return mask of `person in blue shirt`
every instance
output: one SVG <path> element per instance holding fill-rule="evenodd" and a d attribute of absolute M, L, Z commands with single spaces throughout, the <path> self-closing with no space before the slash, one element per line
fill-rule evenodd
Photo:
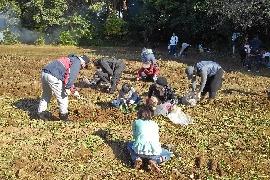
<path fill-rule="evenodd" d="M 131 159 L 135 169 L 139 169 L 142 165 L 142 159 L 148 160 L 148 168 L 152 171 L 159 173 L 161 172 L 160 168 L 157 165 L 161 163 L 169 160 L 173 155 L 173 153 L 166 149 L 162 148 L 159 139 L 159 129 L 158 124 L 151 119 L 153 115 L 153 112 L 150 106 L 142 106 L 138 112 L 138 119 L 133 122 L 132 127 L 133 137 L 133 141 L 128 143 L 127 148 L 131 156 Z"/>
<path fill-rule="evenodd" d="M 201 79 L 200 87 L 198 91 L 197 92 L 197 96 L 199 100 L 202 97 L 200 96 L 205 97 L 206 94 L 209 93 L 209 98 L 210 100 L 215 98 L 218 90 L 221 88 L 222 84 L 222 80 L 224 72 L 224 71 L 221 66 L 217 63 L 213 61 L 201 61 L 192 66 L 188 66 L 185 71 L 187 75 L 188 79 L 192 81 L 192 91 L 195 92 L 196 90 L 196 78 L 198 75 Z"/>
<path fill-rule="evenodd" d="M 74 55 L 70 55 L 66 57 L 61 57 L 51 62 L 42 69 L 42 73 L 41 77 L 42 87 L 43 92 L 39 104 L 38 111 L 38 115 L 40 119 L 50 119 L 47 109 L 48 104 L 51 100 L 52 94 L 55 94 L 59 107 L 59 118 L 62 120 L 68 120 L 68 95 L 72 94 L 79 97 L 79 93 L 75 89 L 74 83 L 78 75 L 81 68 L 85 68 L 88 63 L 90 62 L 89 58 L 85 55 L 81 56 Z"/>
<path fill-rule="evenodd" d="M 139 95 L 135 89 L 135 88 L 131 86 L 132 85 L 128 83 L 124 83 L 122 86 L 121 90 L 119 92 L 118 98 L 112 101 L 112 105 L 115 107 L 119 108 L 125 113 L 131 112 L 135 110 L 140 103 L 141 99 Z"/>

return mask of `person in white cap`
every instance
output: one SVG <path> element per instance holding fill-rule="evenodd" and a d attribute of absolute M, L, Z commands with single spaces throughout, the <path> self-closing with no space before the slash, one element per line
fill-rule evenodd
<path fill-rule="evenodd" d="M 74 83 L 78 75 L 81 68 L 85 68 L 89 62 L 89 58 L 85 55 L 81 56 L 74 55 L 70 55 L 66 57 L 61 57 L 51 62 L 42 69 L 41 79 L 43 92 L 39 104 L 38 111 L 38 115 L 40 119 L 50 119 L 47 109 L 48 104 L 50 101 L 53 93 L 55 94 L 59 107 L 59 118 L 62 120 L 68 120 L 68 95 L 72 94 L 77 97 L 79 97 L 79 93 L 75 88 Z"/>

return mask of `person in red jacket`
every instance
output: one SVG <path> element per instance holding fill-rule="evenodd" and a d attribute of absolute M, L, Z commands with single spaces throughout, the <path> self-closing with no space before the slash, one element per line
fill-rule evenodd
<path fill-rule="evenodd" d="M 143 63 L 142 67 L 138 70 L 137 75 L 137 81 L 142 79 L 143 80 L 151 80 L 156 81 L 157 77 L 159 74 L 159 67 L 155 64 L 153 64 L 149 61 L 147 61 Z"/>

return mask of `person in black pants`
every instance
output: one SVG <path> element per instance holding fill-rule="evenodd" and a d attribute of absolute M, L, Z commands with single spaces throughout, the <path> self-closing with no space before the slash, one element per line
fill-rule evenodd
<path fill-rule="evenodd" d="M 117 87 L 117 83 L 118 83 L 125 68 L 125 66 L 124 61 L 113 58 L 104 57 L 104 58 L 97 60 L 94 64 L 96 67 L 96 73 L 95 73 L 93 81 L 92 80 L 91 85 L 97 85 L 101 82 L 109 83 L 110 85 L 109 90 L 108 88 L 109 93 L 114 93 Z"/>
<path fill-rule="evenodd" d="M 258 35 L 256 36 L 251 40 L 249 44 L 250 46 L 250 52 L 247 63 L 248 69 L 248 71 L 251 71 L 251 66 L 254 65 L 256 72 L 259 72 L 260 61 L 261 57 L 260 50 L 261 52 L 262 43 L 258 36 Z"/>
<path fill-rule="evenodd" d="M 192 91 L 195 92 L 196 88 L 196 78 L 198 75 L 201 79 L 201 82 L 199 90 L 197 91 L 197 95 L 200 100 L 201 97 L 205 97 L 206 94 L 209 93 L 209 99 L 213 99 L 217 96 L 217 91 L 221 88 L 222 84 L 222 80 L 224 72 L 224 71 L 221 66 L 217 63 L 212 61 L 200 61 L 193 66 L 189 66 L 186 68 L 186 72 L 188 79 L 192 80 Z"/>

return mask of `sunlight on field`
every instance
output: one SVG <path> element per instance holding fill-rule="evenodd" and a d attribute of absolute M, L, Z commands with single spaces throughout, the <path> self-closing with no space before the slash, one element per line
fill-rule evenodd
<path fill-rule="evenodd" d="M 269 69 L 263 69 L 259 75 L 244 71 L 237 59 L 227 57 L 215 57 L 222 65 L 226 71 L 224 83 L 217 100 L 210 103 L 203 102 L 195 107 L 182 107 L 183 111 L 193 117 L 195 124 L 187 126 L 176 126 L 163 117 L 155 117 L 160 127 L 161 142 L 171 148 L 175 155 L 173 159 L 161 166 L 163 173 L 160 177 L 149 172 L 135 171 L 130 165 L 129 156 L 125 147 L 127 141 L 132 140 L 131 123 L 136 117 L 136 113 L 125 115 L 116 109 L 109 107 L 110 101 L 117 96 L 100 92 L 94 89 L 82 88 L 80 92 L 84 99 L 80 100 L 70 98 L 69 108 L 71 116 L 71 122 L 66 123 L 59 121 L 41 121 L 36 118 L 37 106 L 41 92 L 40 81 L 41 68 L 51 60 L 70 53 L 85 53 L 91 57 L 114 56 L 125 60 L 127 68 L 120 82 L 131 82 L 144 98 L 150 83 L 134 81 L 136 71 L 140 66 L 140 48 L 88 48 L 45 46 L 0 46 L 0 135 L 0 179 L 171 179 L 189 179 L 193 172 L 202 179 L 212 178 L 237 179 L 269 179 L 270 169 L 270 102 L 267 98 L 265 91 L 270 86 Z M 166 57 L 166 52 L 158 51 L 158 56 L 161 69 L 161 75 L 165 76 L 180 96 L 185 94 L 188 89 L 188 81 L 184 74 L 185 64 L 193 64 L 200 56 L 194 51 L 185 59 L 175 59 Z M 55 98 L 50 104 L 50 110 L 57 118 L 58 110 Z M 84 76 L 92 77 L 94 69 L 82 70 L 78 80 Z M 209 162 L 214 162 L 220 166 L 218 171 L 209 167 Z M 195 162 L 200 158 L 200 168 L 195 168 Z"/>

